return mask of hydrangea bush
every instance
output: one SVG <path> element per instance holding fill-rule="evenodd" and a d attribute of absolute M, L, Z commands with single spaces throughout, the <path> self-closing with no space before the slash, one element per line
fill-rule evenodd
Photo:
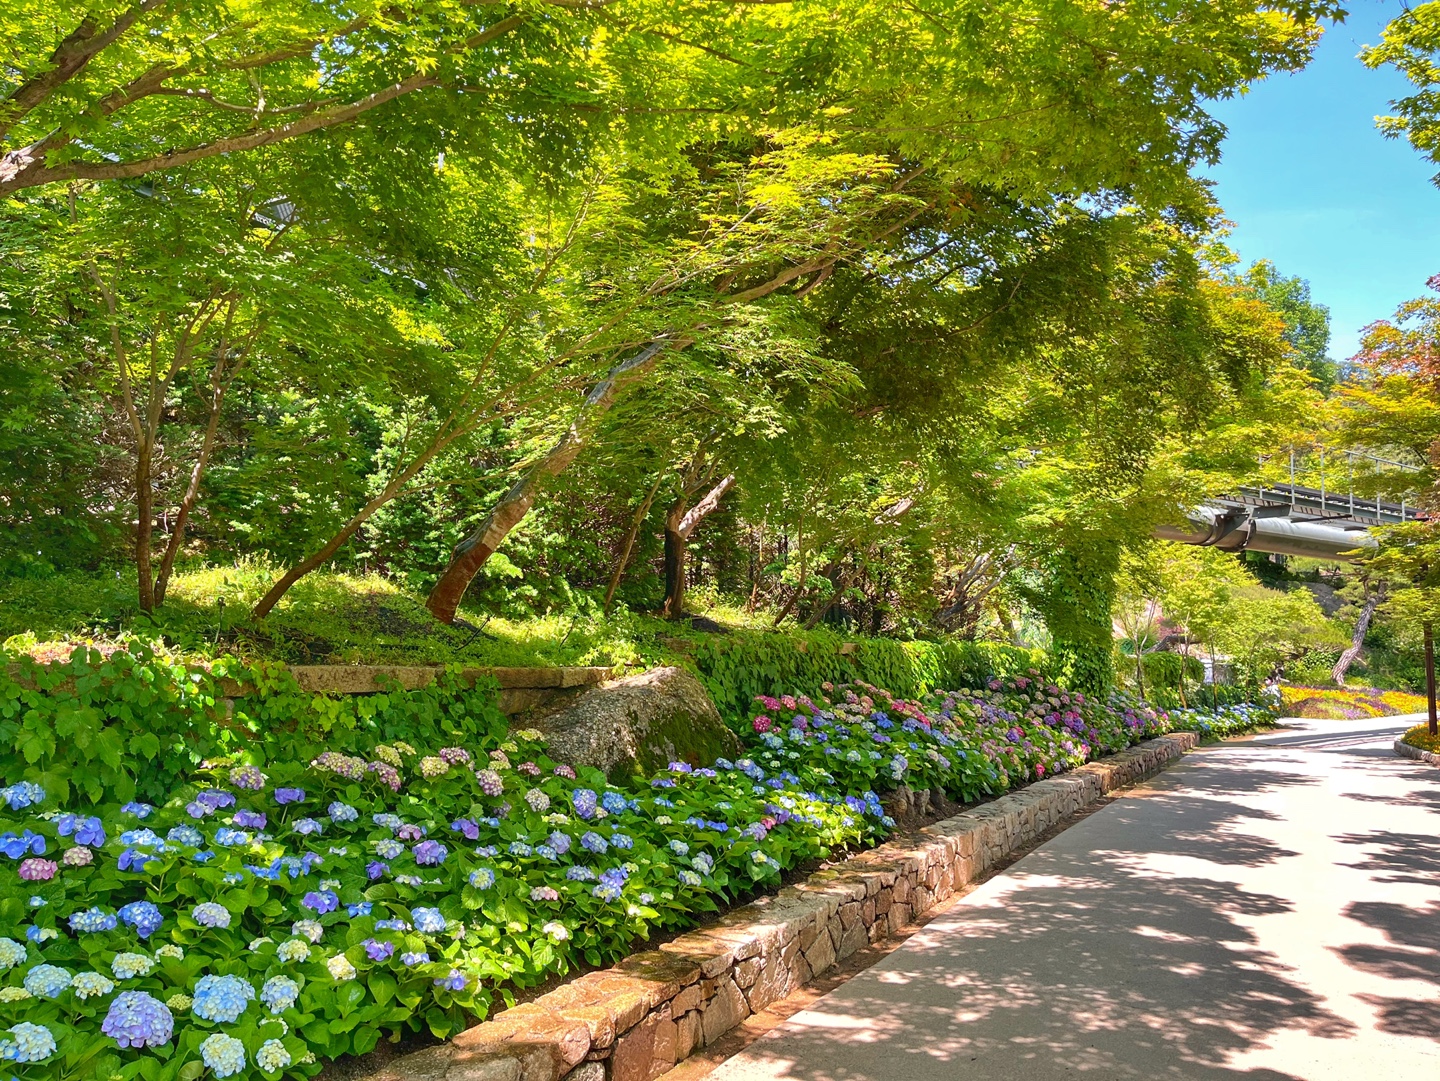
<path fill-rule="evenodd" d="M 607 784 L 601 773 L 551 762 L 537 733 L 525 731 L 423 754 L 405 743 L 378 744 L 364 757 L 329 750 L 296 765 L 215 762 L 158 806 L 135 801 L 69 810 L 33 780 L 0 789 L 0 1058 L 18 1080 L 93 1078 L 152 1081 L 313 1076 L 326 1058 L 371 1050 L 380 1038 L 422 1028 L 443 1037 L 488 1011 L 494 999 L 580 964 L 599 965 L 620 957 L 655 929 L 683 927 L 725 902 L 778 883 L 781 872 L 883 837 L 891 826 L 877 794 L 898 785 L 939 787 L 964 800 L 1064 769 L 1172 726 L 1172 718 L 1119 698 L 1100 704 L 1024 678 L 908 703 L 869 686 L 827 687 L 825 698 L 764 698 L 750 728 L 748 756 L 702 768 L 683 763 L 623 788 Z"/>

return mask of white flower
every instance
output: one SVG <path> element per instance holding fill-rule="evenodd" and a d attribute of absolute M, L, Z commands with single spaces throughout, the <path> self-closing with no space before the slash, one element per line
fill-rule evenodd
<path fill-rule="evenodd" d="M 355 979 L 358 974 L 354 966 L 344 954 L 336 954 L 327 960 L 326 966 L 333 979 L 339 982 Z"/>
<path fill-rule="evenodd" d="M 561 923 L 557 921 L 550 921 L 543 925 L 542 930 L 557 941 L 563 942 L 569 939 L 570 933 L 566 927 Z"/>

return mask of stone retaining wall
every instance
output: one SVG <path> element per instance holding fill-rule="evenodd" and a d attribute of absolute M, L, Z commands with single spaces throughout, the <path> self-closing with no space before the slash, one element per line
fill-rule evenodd
<path fill-rule="evenodd" d="M 1394 751 L 1401 756 L 1426 762 L 1432 765 L 1440 766 L 1440 754 L 1423 750 L 1403 742 L 1400 738 L 1394 742 Z"/>
<path fill-rule="evenodd" d="M 981 875 L 985 870 L 1105 794 L 1153 774 L 1197 744 L 1193 733 L 1163 736 L 1056 778 L 1045 780 L 881 846 L 734 911 L 716 923 L 629 958 L 613 968 L 583 975 L 534 1001 L 504 1011 L 439 1046 L 395 1060 L 371 1078 L 380 1081 L 648 1081 L 866 945 L 889 936 Z"/>

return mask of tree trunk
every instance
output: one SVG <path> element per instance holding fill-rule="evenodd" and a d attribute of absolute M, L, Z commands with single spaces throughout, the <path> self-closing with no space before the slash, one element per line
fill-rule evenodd
<path fill-rule="evenodd" d="M 657 475 L 655 482 L 633 516 L 631 523 L 607 586 L 604 604 L 604 612 L 608 615 L 612 609 L 613 599 L 627 565 L 640 529 L 651 507 L 666 474 L 666 470 L 661 470 Z"/>
<path fill-rule="evenodd" d="M 148 436 L 138 445 L 135 472 L 135 485 L 137 505 L 137 518 L 134 555 L 137 572 L 137 583 L 139 606 L 144 612 L 153 612 L 155 605 L 154 581 L 151 568 L 151 546 L 153 531 L 153 505 L 154 499 L 151 472 L 153 443 Z"/>
<path fill-rule="evenodd" d="M 232 302 L 210 377 L 210 397 L 206 428 L 201 447 L 177 511 L 175 522 L 157 574 L 154 593 L 157 607 L 163 605 L 173 567 L 183 542 L 190 514 L 198 498 L 201 483 L 215 444 L 226 391 L 244 363 L 246 357 L 258 334 L 258 330 L 251 333 L 242 346 L 227 376 L 226 367 L 230 359 L 230 333 L 235 306 Z"/>
<path fill-rule="evenodd" d="M 681 521 L 688 508 L 688 498 L 683 489 L 666 514 L 664 526 L 664 547 L 663 562 L 665 589 L 665 596 L 660 615 L 666 619 L 678 619 L 683 615 L 687 545 L 687 540 L 680 530 Z"/>
<path fill-rule="evenodd" d="M 686 508 L 687 497 L 683 491 L 667 514 L 665 526 L 665 567 L 666 597 L 662 611 L 663 618 L 678 619 L 684 615 L 687 553 L 688 542 L 703 519 L 715 510 L 726 492 L 734 485 L 734 474 L 728 474 L 692 507 Z"/>
<path fill-rule="evenodd" d="M 627 376 L 634 377 L 654 365 L 665 350 L 679 344 L 674 339 L 664 338 L 652 342 L 635 355 L 615 367 L 587 395 L 574 422 L 554 447 L 525 471 L 481 525 L 456 546 L 450 563 L 433 588 L 427 600 L 427 607 L 435 618 L 446 624 L 452 623 L 461 600 L 474 576 L 530 509 L 544 483 L 566 469 L 589 440 L 598 424 L 617 398 Z"/>
<path fill-rule="evenodd" d="M 1347 670 L 1361 652 L 1363 642 L 1374 614 L 1382 598 L 1382 591 L 1377 587 L 1367 597 L 1358 618 L 1352 637 L 1352 643 L 1339 657 L 1331 673 L 1332 679 L 1337 686 L 1344 687 Z"/>
<path fill-rule="evenodd" d="M 1423 625 L 1423 635 L 1428 717 L 1428 731 L 1431 736 L 1440 735 L 1440 723 L 1437 723 L 1437 694 L 1433 634 L 1433 624 L 1427 620 Z"/>

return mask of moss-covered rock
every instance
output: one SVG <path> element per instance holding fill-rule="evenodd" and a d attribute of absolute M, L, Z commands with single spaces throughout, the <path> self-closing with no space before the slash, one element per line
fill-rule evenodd
<path fill-rule="evenodd" d="M 694 765 L 710 765 L 717 757 L 736 757 L 742 752 L 738 738 L 727 728 L 702 684 L 689 671 L 676 667 L 661 667 L 632 676 L 605 682 L 590 689 L 561 710 L 534 718 L 528 723 L 545 734 L 554 760 L 602 768 L 612 780 L 662 769 L 671 761 L 684 761 Z"/>

